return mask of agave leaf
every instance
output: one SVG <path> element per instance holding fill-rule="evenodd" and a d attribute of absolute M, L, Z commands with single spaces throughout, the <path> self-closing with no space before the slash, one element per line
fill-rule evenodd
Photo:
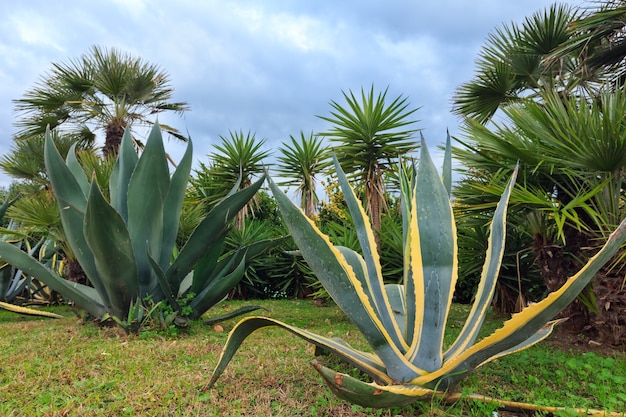
<path fill-rule="evenodd" d="M 203 288 L 212 275 L 218 272 L 217 266 L 222 254 L 222 250 L 226 235 L 226 230 L 218 235 L 217 239 L 208 242 L 205 255 L 197 262 L 193 270 L 193 279 L 189 291 L 198 294 Z"/>
<path fill-rule="evenodd" d="M 442 181 L 448 193 L 449 198 L 451 196 L 452 184 L 452 160 L 451 141 L 449 131 L 447 131 L 446 145 L 444 153 L 443 165 L 442 170 Z"/>
<path fill-rule="evenodd" d="M 7 198 L 0 206 L 0 219 L 4 218 L 5 215 L 9 207 L 15 203 L 22 196 L 19 194 L 12 199 Z"/>
<path fill-rule="evenodd" d="M 400 328 L 401 332 L 404 332 L 405 323 L 406 315 L 406 305 L 405 286 L 398 284 L 386 284 L 385 287 L 391 308 L 397 323 Z"/>
<path fill-rule="evenodd" d="M 4 241 L 0 241 L 0 259 L 14 266 L 44 283 L 51 289 L 60 293 L 66 298 L 71 300 L 94 316 L 101 317 L 106 311 L 100 296 L 94 288 L 65 280 L 17 247 Z"/>
<path fill-rule="evenodd" d="M 409 226 L 417 222 L 417 195 L 415 186 L 417 182 L 414 182 L 409 194 L 404 195 L 404 199 L 410 201 L 406 206 L 407 209 L 403 218 L 408 218 L 407 225 L 409 225 L 406 234 L 406 239 L 404 243 L 404 267 L 406 268 L 404 272 L 405 320 L 405 339 L 413 344 L 413 351 L 416 352 L 417 342 L 415 339 L 421 336 L 425 304 L 424 299 L 424 281 L 422 278 L 423 271 L 419 228 Z"/>
<path fill-rule="evenodd" d="M 134 299 L 138 297 L 137 276 L 137 270 L 130 237 L 124 221 L 117 211 L 104 199 L 94 178 L 92 182 L 84 220 L 84 232 L 87 243 L 94 254 L 95 264 L 111 303 L 110 314 L 123 320 L 128 314 L 128 308 Z"/>
<path fill-rule="evenodd" d="M 176 313 L 181 313 L 181 309 L 176 299 L 176 296 L 170 286 L 166 276 L 164 272 L 160 266 L 154 258 L 148 252 L 148 259 L 153 270 L 158 280 L 160 287 L 168 302 Z"/>
<path fill-rule="evenodd" d="M 626 218 L 609 237 L 606 243 L 597 254 L 593 256 L 581 270 L 573 276 L 558 290 L 551 293 L 544 299 L 527 307 L 519 313 L 513 315 L 502 327 L 458 355 L 444 363 L 441 369 L 423 378 L 419 377 L 414 380 L 419 384 L 424 384 L 428 381 L 435 381 L 447 375 L 453 375 L 470 371 L 491 358 L 514 348 L 533 336 L 538 331 L 552 318 L 575 299 L 604 264 L 608 262 L 626 240 Z M 455 382 L 454 377 L 451 382 Z"/>
<path fill-rule="evenodd" d="M 310 343 L 334 354 L 371 376 L 376 380 L 386 383 L 392 382 L 386 374 L 385 368 L 381 361 L 375 356 L 355 349 L 341 339 L 327 338 L 273 319 L 264 317 L 252 316 L 243 319 L 237 323 L 230 333 L 217 365 L 208 384 L 207 389 L 213 386 L 245 339 L 254 332 L 265 327 L 275 326 L 284 329 Z"/>
<path fill-rule="evenodd" d="M 365 407 L 379 408 L 400 407 L 410 404 L 416 401 L 430 399 L 436 392 L 430 389 L 421 387 L 414 385 L 379 385 L 375 383 L 367 383 L 348 375 L 334 371 L 321 365 L 316 361 L 310 362 L 323 378 L 329 387 L 338 397 L 355 404 Z"/>
<path fill-rule="evenodd" d="M 59 205 L 62 223 L 67 242 L 90 282 L 101 296 L 105 307 L 109 308 L 110 304 L 105 287 L 98 273 L 93 255 L 85 239 L 83 232 L 84 214 L 87 203 L 86 197 L 74 176 L 65 163 L 54 144 L 48 128 L 46 132 L 44 147 L 44 158 L 47 172 Z"/>
<path fill-rule="evenodd" d="M 138 161 L 138 157 L 132 142 L 130 129 L 127 128 L 124 133 L 118 153 L 118 158 L 111 173 L 109 181 L 110 195 L 111 204 L 120 214 L 126 222 L 128 219 L 128 205 L 127 201 L 128 195 L 128 187 L 130 180 Z"/>
<path fill-rule="evenodd" d="M 417 320 L 421 331 L 415 331 L 411 343 L 411 349 L 407 354 L 410 361 L 419 367 L 428 371 L 433 371 L 439 368 L 443 361 L 443 340 L 448 313 L 457 279 L 457 259 L 456 228 L 447 191 L 431 159 L 423 136 L 422 135 L 420 156 L 415 193 L 417 209 L 417 223 L 419 231 L 419 241 L 412 240 L 410 245 L 419 245 L 419 253 L 421 257 L 421 271 L 412 270 L 412 280 L 423 280 L 423 299 L 416 298 L 415 302 L 424 306 L 420 308 L 423 312 L 422 320 Z"/>
<path fill-rule="evenodd" d="M 69 168 L 84 194 L 86 197 L 89 193 L 89 181 L 85 173 L 76 156 L 76 143 L 71 146 L 67 155 L 66 162 L 67 167 Z"/>
<path fill-rule="evenodd" d="M 209 307 L 217 303 L 221 298 L 227 294 L 230 289 L 225 288 L 229 282 L 234 287 L 243 276 L 243 272 L 245 272 L 245 266 L 254 258 L 258 256 L 270 248 L 276 246 L 287 238 L 278 238 L 262 240 L 240 248 L 236 251 L 220 260 L 220 251 L 222 247 L 223 238 L 216 244 L 212 245 L 207 250 L 207 255 L 198 262 L 193 272 L 193 277 L 191 286 L 189 291 L 199 295 L 200 293 L 209 294 L 213 291 L 216 291 L 206 303 Z M 244 270 L 238 280 L 236 276 L 232 276 L 226 281 L 221 281 L 226 273 L 232 269 L 233 265 L 245 262 Z M 213 285 L 220 280 L 220 289 L 217 291 Z M 207 307 L 202 307 L 200 313 L 193 314 L 199 316 L 206 311 Z"/>
<path fill-rule="evenodd" d="M 260 306 L 243 306 L 235 310 L 218 316 L 216 316 L 203 320 L 203 324 L 210 325 L 218 323 L 227 320 L 232 319 L 241 315 L 264 308 Z"/>
<path fill-rule="evenodd" d="M 39 316 L 53 318 L 62 319 L 66 317 L 55 313 L 39 310 L 24 307 L 4 302 L 0 301 L 0 308 L 13 312 L 20 314 L 27 315 Z"/>
<path fill-rule="evenodd" d="M 362 278 L 363 291 L 370 300 L 380 321 L 387 331 L 390 340 L 400 352 L 405 353 L 408 346 L 392 313 L 386 293 L 383 289 L 384 284 L 377 247 L 371 224 L 362 205 L 356 196 L 345 175 L 334 153 L 333 158 L 339 183 L 345 198 L 348 207 L 353 220 L 363 255 L 363 259 L 366 267 L 366 273 L 357 276 Z"/>
<path fill-rule="evenodd" d="M 228 293 L 242 278 L 246 268 L 245 256 L 242 256 L 239 262 L 234 270 L 230 271 L 230 266 L 233 262 L 228 262 L 226 266 L 221 271 L 218 278 L 211 280 L 209 284 L 198 294 L 190 301 L 189 306 L 193 309 L 190 318 L 196 319 L 213 306 L 221 301 Z"/>
<path fill-rule="evenodd" d="M 333 246 L 327 237 L 302 212 L 270 179 L 270 187 L 293 238 L 311 268 L 338 305 L 348 316 L 359 329 L 370 345 L 385 364 L 389 372 L 389 376 L 394 380 L 409 380 L 424 372 L 414 366 L 404 358 L 403 354 L 392 342 L 392 338 L 381 322 L 363 286 L 350 265 L 339 250 Z"/>
<path fill-rule="evenodd" d="M 163 231 L 162 244 L 159 262 L 161 269 L 165 270 L 169 267 L 176 239 L 184 197 L 187 187 L 192 164 L 192 160 L 193 148 L 191 140 L 189 140 L 184 155 L 172 176 L 171 181 L 164 205 L 163 216 Z"/>
<path fill-rule="evenodd" d="M 493 297 L 504 252 L 506 237 L 506 216 L 509 199 L 514 186 L 518 171 L 518 167 L 516 167 L 494 212 L 493 219 L 491 223 L 488 241 L 488 247 L 480 281 L 472 308 L 460 333 L 455 341 L 446 352 L 444 356 L 445 360 L 456 355 L 461 351 L 472 345 L 475 341 Z"/>
<path fill-rule="evenodd" d="M 142 154 L 131 177 L 128 187 L 128 229 L 133 247 L 137 268 L 137 277 L 141 296 L 148 294 L 155 296 L 153 301 L 160 301 L 157 276 L 153 273 L 147 252 L 160 255 L 163 235 L 163 207 L 170 185 L 170 177 L 164 148 L 160 130 L 156 125 L 150 133 Z"/>
<path fill-rule="evenodd" d="M 519 344 L 514 346 L 491 357 L 487 360 L 479 365 L 480 366 L 486 363 L 496 359 L 525 349 L 543 340 L 549 336 L 553 331 L 554 327 L 568 320 L 568 318 L 563 318 L 559 319 L 550 321 L 543 326 L 529 338 L 525 340 Z"/>
<path fill-rule="evenodd" d="M 224 199 L 213 208 L 200 223 L 193 232 L 175 260 L 166 272 L 168 280 L 174 288 L 179 287 L 182 281 L 193 268 L 196 263 L 205 255 L 206 248 L 218 239 L 230 221 L 235 217 L 237 213 L 254 195 L 262 185 L 265 180 L 265 174 L 258 181 Z"/>

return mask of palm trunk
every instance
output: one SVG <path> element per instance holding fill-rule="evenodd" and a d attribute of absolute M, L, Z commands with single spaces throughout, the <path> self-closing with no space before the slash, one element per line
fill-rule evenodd
<path fill-rule="evenodd" d="M 575 259 L 583 259 L 584 257 L 580 250 L 585 240 L 585 236 L 575 230 L 570 228 L 566 233 L 566 238 L 568 243 L 567 247 L 570 254 L 565 253 L 562 247 L 545 240 L 543 236 L 535 236 L 534 250 L 540 269 L 540 273 L 549 292 L 553 292 L 561 288 L 572 274 L 579 269 L 579 264 Z M 570 318 L 562 326 L 573 332 L 582 332 L 588 330 L 591 322 L 592 314 L 588 307 L 578 298 L 560 312 L 560 316 Z"/>
<path fill-rule="evenodd" d="M 115 118 L 109 122 L 105 129 L 106 133 L 105 139 L 105 143 L 102 151 L 105 157 L 113 157 L 117 155 L 127 123 L 123 119 Z"/>

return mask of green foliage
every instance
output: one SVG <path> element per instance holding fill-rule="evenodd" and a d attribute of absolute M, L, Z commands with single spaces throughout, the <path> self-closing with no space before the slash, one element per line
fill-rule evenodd
<path fill-rule="evenodd" d="M 18 315 L 0 310 L 0 350 L 11 359 L 3 362 L 0 378 L 3 388 L 0 392 L 0 415 L 9 416 L 17 410 L 26 416 L 67 415 L 145 416 L 168 415 L 186 417 L 202 415 L 259 416 L 413 417 L 417 416 L 484 417 L 478 403 L 469 398 L 470 392 L 479 392 L 498 398 L 514 401 L 523 398 L 542 405 L 574 404 L 585 407 L 610 409 L 609 404 L 615 404 L 626 395 L 626 385 L 619 382 L 620 369 L 626 369 L 626 354 L 618 351 L 601 355 L 582 355 L 581 349 L 587 344 L 557 345 L 547 342 L 489 363 L 470 376 L 463 384 L 467 399 L 460 399 L 453 404 L 437 399 L 389 409 L 373 409 L 345 403 L 321 386 L 310 370 L 311 346 L 288 333 L 266 328 L 258 337 L 248 339 L 229 366 L 228 377 L 218 381 L 216 389 L 206 392 L 199 390 L 207 364 L 217 364 L 220 349 L 236 320 L 221 323 L 226 331 L 220 332 L 199 322 L 191 322 L 187 329 L 145 330 L 138 337 L 123 335 L 120 329 L 92 325 L 76 326 L 74 315 L 68 306 L 56 306 L 45 310 L 64 315 L 67 319 L 54 321 Z M 364 341 L 355 327 L 334 304 L 320 308 L 308 300 L 262 300 L 257 303 L 264 309 L 263 314 L 306 328 L 315 333 L 341 337 L 354 346 L 365 346 Z M 469 310 L 469 306 L 453 304 L 448 322 L 450 335 L 459 330 Z M 329 355 L 318 359 L 327 365 L 352 375 L 359 375 L 350 366 Z M 227 301 L 210 310 L 213 314 L 222 315 L 249 304 L 243 301 Z M 496 329 L 501 318 L 489 313 L 483 327 Z M 581 369 L 588 361 L 595 369 Z M 562 417 L 575 414 L 552 413 Z M 539 385 L 529 382 L 539 379 Z"/>
<path fill-rule="evenodd" d="M 212 200 L 207 202 L 211 206 L 222 198 L 238 183 L 240 188 L 248 187 L 252 182 L 253 177 L 264 172 L 263 160 L 269 156 L 269 152 L 264 150 L 265 139 L 258 140 L 253 132 L 230 132 L 228 137 L 220 136 L 221 143 L 214 146 L 216 150 L 209 155 L 212 163 L 209 168 L 203 165 L 198 173 L 198 180 L 194 182 L 197 187 L 206 190 L 205 195 Z M 205 174 L 209 181 L 201 181 Z"/>
<path fill-rule="evenodd" d="M 241 229 L 234 228 L 230 231 L 226 240 L 226 248 L 231 251 L 259 240 L 270 239 L 280 240 L 278 244 L 265 252 L 263 256 L 252 259 L 242 279 L 230 294 L 235 298 L 248 299 L 303 298 L 311 292 L 309 285 L 316 279 L 298 252 L 292 237 L 286 236 L 287 231 L 281 223 L 277 224 L 272 221 L 272 217 L 270 213 L 268 217 L 249 219 L 245 221 Z M 263 210 L 256 213 L 263 214 Z"/>
<path fill-rule="evenodd" d="M 285 179 L 279 185 L 296 186 L 296 192 L 300 198 L 300 207 L 304 210 L 308 217 L 314 216 L 316 206 L 318 202 L 318 197 L 316 193 L 316 177 L 324 173 L 326 169 L 330 166 L 330 150 L 325 146 L 321 137 L 310 135 L 307 136 L 301 131 L 299 140 L 290 135 L 291 143 L 283 144 L 279 149 L 281 154 L 278 158 L 277 172 L 281 174 Z"/>
<path fill-rule="evenodd" d="M 336 395 L 350 402 L 371 407 L 390 407 L 438 397 L 450 400 L 456 398 L 452 390 L 475 369 L 494 359 L 526 348 L 544 339 L 561 320 L 549 321 L 578 295 L 604 263 L 612 258 L 626 238 L 626 219 L 612 235 L 604 247 L 574 276 L 559 290 L 515 315 L 499 329 L 475 343 L 493 296 L 504 251 L 507 206 L 515 181 L 515 172 L 498 204 L 491 223 L 489 246 L 478 289 L 473 306 L 460 332 L 449 346 L 444 350 L 445 327 L 449 314 L 458 271 L 456 231 L 452 207 L 449 200 L 450 184 L 439 177 L 422 140 L 422 152 L 417 175 L 405 175 L 401 182 L 402 197 L 404 257 L 403 284 L 384 284 L 372 228 L 364 210 L 336 159 L 335 164 L 340 184 L 349 208 L 363 255 L 345 247 L 337 247 L 270 181 L 271 188 L 288 227 L 302 254 L 334 300 L 361 332 L 373 352 L 358 350 L 341 339 L 318 335 L 270 318 L 250 317 L 239 322 L 231 332 L 209 384 L 213 385 L 247 336 L 261 328 L 277 326 L 337 356 L 371 378 L 373 382 L 367 383 L 350 375 L 334 371 L 317 362 L 312 363 Z M 449 139 L 444 166 L 450 170 Z"/>
<path fill-rule="evenodd" d="M 516 161 L 520 161 L 521 171 L 519 185 L 510 198 L 515 205 L 516 217 L 532 216 L 535 220 L 527 223 L 528 245 L 534 249 L 547 288 L 554 289 L 588 259 L 626 215 L 623 185 L 624 177 L 623 167 L 626 163 L 626 133 L 622 117 L 626 109 L 626 94 L 622 91 L 605 90 L 594 101 L 549 91 L 543 94 L 541 103 L 528 101 L 502 109 L 507 122 L 486 127 L 469 120 L 466 126 L 467 139 L 458 139 L 462 146 L 455 149 L 455 154 L 465 169 L 466 176 L 457 188 L 456 196 L 469 211 L 477 212 L 492 209 Z M 622 266 L 623 255 L 605 268 L 618 281 L 623 281 Z M 598 310 L 589 296 L 584 302 L 590 310 Z M 614 313 L 608 312 L 604 323 L 613 322 Z M 552 256 L 556 249 L 559 253 L 558 257 Z M 581 323 L 581 327 L 592 323 Z"/>
<path fill-rule="evenodd" d="M 93 287 L 67 282 L 54 272 L 42 267 L 35 260 L 11 245 L 0 241 L 0 258 L 29 273 L 83 308 L 96 318 L 115 317 L 131 331 L 140 328 L 145 314 L 141 301 L 148 297 L 157 305 L 162 301 L 170 306 L 179 315 L 184 314 L 177 299 L 192 293 L 196 296 L 187 304 L 191 311 L 188 317 L 195 319 L 221 300 L 241 278 L 248 258 L 256 256 L 274 242 L 258 242 L 221 258 L 224 237 L 234 216 L 252 197 L 260 187 L 265 178 L 240 191 L 234 191 L 205 216 L 173 259 L 181 208 L 191 168 L 192 154 L 191 142 L 174 173 L 170 175 L 159 126 L 155 125 L 139 158 L 135 152 L 129 130 L 125 133 L 117 160 L 109 179 L 110 195 L 107 200 L 96 181 L 90 181 L 72 151 L 64 162 L 49 136 L 46 142 L 46 168 L 58 202 L 67 241 Z"/>
<path fill-rule="evenodd" d="M 75 143 L 82 145 L 93 145 L 96 135 L 91 129 L 104 128 L 106 135 L 103 151 L 108 155 L 115 155 L 125 126 L 151 124 L 150 118 L 157 113 L 168 111 L 181 113 L 188 109 L 187 103 L 170 101 L 173 95 L 169 75 L 157 66 L 114 48 L 108 49 L 93 45 L 89 51 L 77 59 L 52 63 L 52 68 L 33 88 L 27 91 L 22 98 L 15 100 L 19 130 L 15 137 L 29 141 L 32 136 L 43 135 L 47 128 L 71 134 Z M 161 125 L 164 130 L 179 139 L 186 140 L 177 130 L 165 125 Z"/>
<path fill-rule="evenodd" d="M 570 38 L 570 28 L 578 13 L 572 6 L 555 4 L 526 18 L 522 24 L 506 24 L 489 34 L 486 44 L 480 52 L 476 64 L 476 74 L 472 80 L 461 85 L 454 94 L 454 112 L 482 123 L 489 121 L 499 108 L 505 108 L 529 97 L 533 99 L 542 91 L 551 89 L 571 91 L 579 80 L 584 87 L 585 79 L 570 76 L 579 57 L 574 54 L 564 54 L 557 60 L 547 59 L 552 51 L 565 43 Z"/>
<path fill-rule="evenodd" d="M 53 315 L 17 305 L 34 301 L 45 302 L 53 302 L 58 301 L 55 294 L 32 277 L 26 274 L 21 270 L 4 262 L 0 267 L 0 300 L 3 308 L 22 314 L 27 314 L 57 317 Z M 42 237 L 39 241 L 32 243 L 31 239 L 15 230 L 12 219 L 1 238 L 5 242 L 10 243 L 34 257 L 48 268 L 57 271 L 63 268 L 63 264 L 58 260 L 58 246 L 53 242 Z M 0 219 L 3 219 L 9 208 L 21 199 L 19 195 L 12 199 L 7 196 L 0 208 Z"/>
<path fill-rule="evenodd" d="M 545 296 L 545 286 L 534 262 L 534 254 L 532 250 L 532 239 L 528 232 L 528 217 L 525 213 L 512 209 L 507 216 L 507 228 L 505 250 L 496 289 L 493 306 L 498 312 L 506 314 L 515 312 L 529 301 L 537 301 Z M 455 216 L 457 220 L 459 256 L 459 279 L 456 286 L 455 295 L 455 302 L 466 303 L 471 303 L 480 281 L 481 272 L 489 242 L 488 226 L 492 216 L 491 211 L 487 210 L 482 211 L 474 210 L 458 201 L 454 204 Z"/>
<path fill-rule="evenodd" d="M 343 106 L 332 100 L 330 104 L 332 108 L 330 116 L 318 116 L 324 120 L 332 123 L 331 129 L 319 135 L 328 137 L 337 145 L 335 151 L 339 159 L 345 167 L 348 175 L 359 182 L 364 188 L 366 209 L 372 219 L 374 230 L 379 232 L 384 203 L 384 175 L 402 155 L 415 150 L 418 146 L 413 136 L 417 130 L 409 127 L 417 122 L 411 118 L 418 108 L 411 109 L 406 97 L 399 96 L 391 101 L 387 101 L 387 89 L 375 96 L 373 84 L 369 92 L 361 89 L 360 98 L 352 92 L 342 94 L 347 104 Z"/>

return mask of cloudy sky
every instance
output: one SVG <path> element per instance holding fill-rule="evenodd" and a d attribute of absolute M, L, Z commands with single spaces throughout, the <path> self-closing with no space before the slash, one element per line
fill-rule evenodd
<path fill-rule="evenodd" d="M 445 140 L 446 128 L 454 135 L 458 132 L 458 120 L 450 113 L 452 92 L 462 83 L 471 79 L 477 54 L 489 33 L 504 23 L 517 22 L 554 3 L 548 0 L 448 0 L 430 1 L 408 0 L 308 0 L 219 1 L 215 0 L 67 0 L 52 2 L 46 0 L 0 1 L 0 156 L 10 151 L 15 130 L 12 99 L 20 98 L 49 69 L 52 62 L 66 62 L 83 54 L 93 45 L 117 48 L 157 65 L 170 74 L 175 93 L 174 101 L 187 101 L 192 109 L 182 117 L 160 118 L 163 122 L 189 132 L 194 141 L 196 161 L 202 160 L 229 130 L 252 131 L 274 149 L 290 135 L 327 130 L 329 124 L 315 116 L 329 114 L 331 99 L 343 104 L 342 91 L 356 91 L 374 85 L 378 91 L 389 87 L 388 97 L 406 96 L 413 107 L 420 107 L 416 117 L 431 148 Z M 170 140 L 166 145 L 173 155 L 179 155 L 183 147 Z M 0 186 L 6 186 L 11 179 L 0 173 Z M 583 1 L 571 0 L 563 2 L 580 6 Z"/>

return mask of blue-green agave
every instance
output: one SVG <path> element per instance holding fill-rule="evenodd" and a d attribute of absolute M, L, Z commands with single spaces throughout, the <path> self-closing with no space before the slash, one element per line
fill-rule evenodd
<path fill-rule="evenodd" d="M 0 266 L 0 308 L 20 314 L 42 316 L 56 318 L 64 318 L 57 314 L 29 308 L 14 304 L 16 299 L 26 291 L 32 294 L 37 291 L 39 295 L 44 292 L 32 279 L 17 268 L 6 263 Z M 4 230 L 8 232 L 0 238 L 3 241 L 8 242 L 19 248 L 24 248 L 30 256 L 38 256 L 38 261 L 44 263 L 47 267 L 51 267 L 56 259 L 56 250 L 49 251 L 49 247 L 54 244 L 42 238 L 35 245 L 31 246 L 30 241 L 23 237 L 13 243 L 11 240 L 14 232 L 12 222 L 9 222 L 8 228 Z M 0 219 L 3 219 L 9 207 L 18 200 L 19 195 L 12 199 L 6 199 L 0 207 Z"/>
<path fill-rule="evenodd" d="M 477 336 L 492 299 L 504 248 L 508 199 L 514 186 L 516 172 L 510 181 L 494 213 L 490 228 L 489 246 L 474 304 L 459 335 L 450 346 L 444 346 L 444 333 L 457 277 L 457 252 L 456 231 L 450 199 L 451 177 L 450 142 L 448 137 L 443 179 L 437 174 L 422 137 L 421 156 L 416 176 L 405 175 L 402 182 L 404 229 L 404 280 L 402 284 L 385 284 L 370 222 L 336 159 L 334 160 L 338 178 L 358 233 L 362 254 L 344 247 L 335 247 L 270 179 L 270 185 L 286 223 L 304 258 L 337 304 L 359 329 L 373 352 L 357 350 L 341 339 L 324 337 L 270 318 L 250 317 L 241 320 L 232 330 L 208 386 L 215 383 L 245 338 L 256 330 L 269 326 L 278 326 L 339 357 L 369 376 L 373 382 L 364 382 L 351 376 L 328 369 L 316 361 L 311 362 L 335 394 L 349 402 L 372 407 L 400 406 L 435 396 L 450 400 L 460 398 L 453 388 L 476 368 L 492 360 L 528 347 L 547 337 L 561 320 L 552 320 L 581 291 L 594 275 L 616 252 L 626 238 L 626 221 L 611 235 L 603 248 L 559 290 L 550 294 L 542 301 L 527 307 L 490 335 L 477 342 Z"/>
<path fill-rule="evenodd" d="M 225 235 L 234 216 L 253 196 L 264 182 L 265 178 L 242 190 L 235 189 L 206 215 L 180 250 L 174 251 L 182 204 L 192 165 L 192 144 L 190 140 L 178 166 L 171 176 L 159 126 L 155 124 L 140 157 L 136 153 L 129 129 L 124 134 L 117 159 L 109 180 L 109 199 L 105 198 L 96 181 L 90 181 L 79 162 L 72 147 L 65 162 L 58 152 L 48 131 L 45 143 L 45 157 L 46 171 L 57 199 L 67 241 L 92 286 L 69 282 L 8 242 L 0 242 L 0 258 L 38 279 L 97 318 L 112 316 L 122 321 L 131 317 L 137 305 L 148 298 L 154 303 L 168 302 L 176 312 L 183 312 L 177 300 L 188 299 L 187 314 L 192 319 L 198 318 L 212 306 L 222 300 L 243 275 L 247 259 L 259 254 L 273 242 L 264 241 L 241 249 L 225 257 L 221 256 Z"/>

